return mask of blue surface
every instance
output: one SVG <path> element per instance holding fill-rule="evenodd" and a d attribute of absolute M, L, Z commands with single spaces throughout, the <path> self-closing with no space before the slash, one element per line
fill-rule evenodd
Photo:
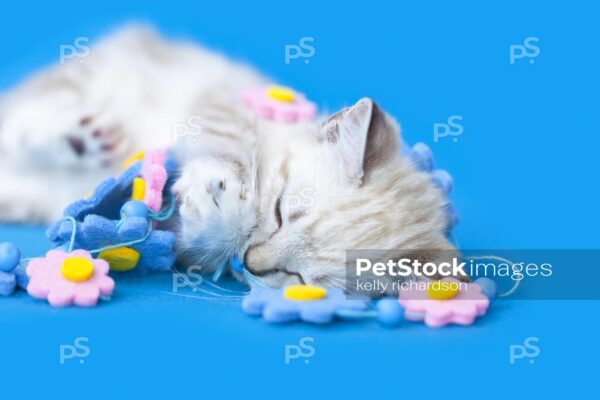
<path fill-rule="evenodd" d="M 438 167 L 449 169 L 454 178 L 453 200 L 462 216 L 457 233 L 464 248 L 599 248 L 600 215 L 598 211 L 598 108 L 599 78 L 597 5 L 504 2 L 493 5 L 469 3 L 447 5 L 424 2 L 403 7 L 376 1 L 361 4 L 316 2 L 258 4 L 252 2 L 154 3 L 110 1 L 98 2 L 50 2 L 43 4 L 9 3 L 0 14 L 0 88 L 5 89 L 41 65 L 58 61 L 59 45 L 72 43 L 77 36 L 94 37 L 121 22 L 136 18 L 155 23 L 170 35 L 191 37 L 253 64 L 333 111 L 368 94 L 399 120 L 408 142 L 424 141 L 433 148 Z M 168 274 L 118 281 L 114 300 L 93 310 L 72 309 L 56 310 L 22 295 L 0 300 L 0 347 L 3 389 L 50 398 L 75 398 L 79 389 L 117 397 L 207 398 L 240 396 L 259 391 L 272 396 L 298 397 L 303 393 L 330 393 L 337 397 L 409 398 L 436 395 L 470 398 L 566 395 L 577 398 L 595 393 L 598 347 L 598 302 L 562 301 L 496 301 L 489 315 L 470 328 L 452 327 L 434 331 L 418 324 L 391 331 L 368 322 L 324 328 L 301 325 L 274 327 L 244 315 L 236 301 L 213 302 L 169 294 L 172 277 Z M 41 254 L 47 247 L 42 227 L 0 227 L 0 241 L 15 241 L 26 256 Z M 316 53 L 309 63 L 284 63 L 284 45 L 297 43 L 301 36 L 314 36 Z M 445 122 L 450 115 L 463 115 L 464 132 L 455 143 L 447 138 L 433 143 L 432 123 Z M 509 45 L 522 43 L 527 36 L 539 37 L 540 54 L 532 65 L 523 59 L 509 65 Z M 75 359 L 59 365 L 59 345 L 72 343 L 76 337 L 89 337 L 90 354 L 82 365 Z M 538 336 L 541 353 L 531 365 L 526 359 L 509 364 L 509 345 L 522 343 L 529 336 Z M 302 359 L 284 364 L 284 345 L 298 344 L 304 336 L 313 336 L 316 352 L 307 365 Z"/>

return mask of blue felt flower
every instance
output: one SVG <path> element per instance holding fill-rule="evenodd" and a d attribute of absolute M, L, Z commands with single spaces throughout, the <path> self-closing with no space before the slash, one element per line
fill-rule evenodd
<path fill-rule="evenodd" d="M 145 240 L 126 246 L 135 250 L 141 255 L 134 271 L 143 273 L 152 270 L 165 271 L 170 269 L 174 263 L 175 259 L 173 248 L 175 237 L 173 232 L 154 230 L 149 231 L 150 226 L 148 219 L 141 217 L 127 217 L 120 221 L 115 221 L 96 215 L 87 215 L 82 222 L 76 222 L 76 234 L 73 248 L 91 251 L 114 245 L 137 241 L 146 237 Z M 65 250 L 69 247 L 73 230 L 73 221 L 63 220 L 55 225 L 48 235 L 53 244 Z"/>
<path fill-rule="evenodd" d="M 128 201 L 131 197 L 133 180 L 141 174 L 141 162 L 139 161 L 131 165 L 116 178 L 112 177 L 108 178 L 98 185 L 91 195 L 86 198 L 78 200 L 70 204 L 64 211 L 64 216 L 71 216 L 80 222 L 85 216 L 93 214 L 116 220 L 120 219 L 120 210 L 124 203 Z M 177 176 L 177 165 L 174 157 L 168 157 L 165 161 L 165 166 L 168 176 L 168 180 L 165 186 L 165 191 L 169 191 Z"/>
<path fill-rule="evenodd" d="M 26 290 L 28 282 L 28 279 L 24 268 L 18 267 L 12 271 L 7 272 L 3 271 L 0 271 L 0 295 L 7 296 L 13 294 L 17 287 L 20 287 L 21 289 Z"/>
<path fill-rule="evenodd" d="M 21 251 L 12 243 L 8 242 L 0 243 L 0 295 L 5 296 L 11 295 L 17 287 L 20 287 L 26 289 L 28 281 L 24 269 L 20 266 L 21 258 Z"/>
<path fill-rule="evenodd" d="M 326 297 L 316 300 L 291 300 L 284 297 L 284 289 L 275 289 L 267 287 L 255 286 L 247 296 L 242 300 L 242 308 L 247 314 L 261 316 L 266 321 L 276 323 L 282 323 L 298 321 L 303 321 L 311 323 L 322 324 L 328 323 L 332 321 L 338 312 L 349 311 L 362 311 L 367 309 L 369 303 L 368 299 L 359 299 L 353 300 L 347 299 L 345 294 L 339 289 L 327 289 Z"/>
<path fill-rule="evenodd" d="M 110 177 L 97 186 L 93 193 L 85 199 L 78 200 L 69 205 L 64 211 L 64 216 L 70 216 L 81 222 L 85 216 L 92 214 L 100 215 L 107 218 L 115 220 L 120 219 L 119 211 L 123 204 L 131 198 L 131 188 L 134 180 L 140 173 L 141 163 L 137 162 L 132 165 L 116 178 Z"/>
<path fill-rule="evenodd" d="M 459 222 L 459 215 L 449 199 L 449 194 L 453 186 L 453 180 L 451 175 L 446 170 L 438 169 L 434 169 L 434 158 L 431 150 L 425 143 L 417 143 L 409 151 L 409 157 L 417 169 L 423 172 L 429 173 L 433 182 L 446 196 L 447 201 L 444 208 L 448 217 L 448 231 L 452 230 Z"/>
<path fill-rule="evenodd" d="M 46 232 L 48 239 L 57 247 L 67 250 L 71 247 L 71 238 L 74 228 L 75 232 L 72 248 L 93 251 L 104 249 L 108 246 L 116 247 L 123 246 L 135 251 L 127 254 L 135 259 L 139 253 L 139 260 L 131 262 L 130 268 L 135 264 L 135 271 L 144 273 L 150 270 L 169 270 L 174 263 L 175 257 L 173 250 L 175 237 L 173 233 L 159 230 L 150 230 L 149 222 L 147 218 L 132 217 L 122 218 L 121 209 L 131 199 L 133 180 L 141 174 L 141 162 L 134 163 L 116 178 L 109 178 L 102 182 L 88 198 L 76 201 L 68 206 L 64 212 L 65 217 L 70 218 L 59 221 L 52 225 Z M 168 157 L 165 163 L 169 177 L 165 191 L 169 191 L 170 186 L 176 177 L 176 163 L 172 157 Z"/>

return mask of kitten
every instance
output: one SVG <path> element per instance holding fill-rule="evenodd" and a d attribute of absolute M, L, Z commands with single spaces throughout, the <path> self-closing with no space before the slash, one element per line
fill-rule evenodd
<path fill-rule="evenodd" d="M 91 49 L 88 57 L 42 71 L 0 99 L 0 178 L 4 183 L 0 189 L 0 220 L 53 222 L 67 202 L 85 194 L 102 176 L 117 173 L 119 163 L 128 153 L 154 147 L 172 147 L 182 169 L 173 190 L 179 203 L 177 250 L 184 265 L 196 264 L 215 271 L 235 255 L 244 258 L 247 270 L 272 287 L 300 283 L 343 287 L 346 275 L 346 249 L 453 249 L 445 235 L 449 222 L 443 208 L 446 200 L 439 190 L 433 186 L 428 175 L 417 171 L 400 150 L 403 146 L 397 124 L 370 99 L 362 99 L 353 106 L 314 122 L 283 124 L 258 117 L 241 102 L 240 93 L 247 88 L 269 82 L 250 69 L 194 45 L 164 41 L 146 28 L 130 27 L 107 38 Z"/>

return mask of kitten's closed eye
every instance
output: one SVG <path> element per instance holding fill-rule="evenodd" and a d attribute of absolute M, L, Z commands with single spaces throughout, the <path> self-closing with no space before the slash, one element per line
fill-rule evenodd
<path fill-rule="evenodd" d="M 306 211 L 304 210 L 298 210 L 289 215 L 288 220 L 291 222 L 293 222 L 301 218 L 306 215 Z"/>
<path fill-rule="evenodd" d="M 282 198 L 283 192 L 277 199 L 275 203 L 275 210 L 274 208 L 275 216 L 278 225 L 278 229 L 282 227 L 283 223 L 281 209 Z"/>
<path fill-rule="evenodd" d="M 300 201 L 299 196 L 295 195 L 287 195 L 286 191 L 287 187 L 284 187 L 275 202 L 274 211 L 275 218 L 279 229 L 283 226 L 284 220 L 290 223 L 292 223 L 305 216 L 308 212 L 304 209 L 298 209 Z"/>

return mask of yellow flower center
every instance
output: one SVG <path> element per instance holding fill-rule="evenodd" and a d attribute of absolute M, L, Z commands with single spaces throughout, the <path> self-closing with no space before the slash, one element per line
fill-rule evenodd
<path fill-rule="evenodd" d="M 295 94 L 293 90 L 289 88 L 281 86 L 269 86 L 267 89 L 267 96 L 272 99 L 284 102 L 292 103 L 295 99 Z"/>
<path fill-rule="evenodd" d="M 94 270 L 93 265 L 91 261 L 85 258 L 79 257 L 73 257 L 65 260 L 62 265 L 61 272 L 62 276 L 66 279 L 75 282 L 83 282 L 89 280 L 93 275 Z"/>
<path fill-rule="evenodd" d="M 132 200 L 144 201 L 145 189 L 145 183 L 144 179 L 138 177 L 134 179 L 133 183 L 132 194 Z"/>
<path fill-rule="evenodd" d="M 429 284 L 427 288 L 427 293 L 428 297 L 434 300 L 448 300 L 454 298 L 459 292 L 460 287 L 459 283 L 455 282 L 441 281 L 437 281 Z"/>
<path fill-rule="evenodd" d="M 125 247 L 121 247 L 113 249 L 106 250 L 99 253 L 98 258 L 103 259 L 108 262 L 111 270 L 121 272 L 128 271 L 134 269 L 137 265 L 140 258 L 140 254 L 135 250 L 131 248 Z"/>
<path fill-rule="evenodd" d="M 327 293 L 326 289 L 319 287 L 308 285 L 293 285 L 287 287 L 284 291 L 284 298 L 291 300 L 300 301 L 306 301 L 317 300 L 322 299 L 326 297 Z"/>
<path fill-rule="evenodd" d="M 126 169 L 130 166 L 137 161 L 142 160 L 144 157 L 144 152 L 139 152 L 134 154 L 125 160 L 122 164 L 122 169 Z"/>

